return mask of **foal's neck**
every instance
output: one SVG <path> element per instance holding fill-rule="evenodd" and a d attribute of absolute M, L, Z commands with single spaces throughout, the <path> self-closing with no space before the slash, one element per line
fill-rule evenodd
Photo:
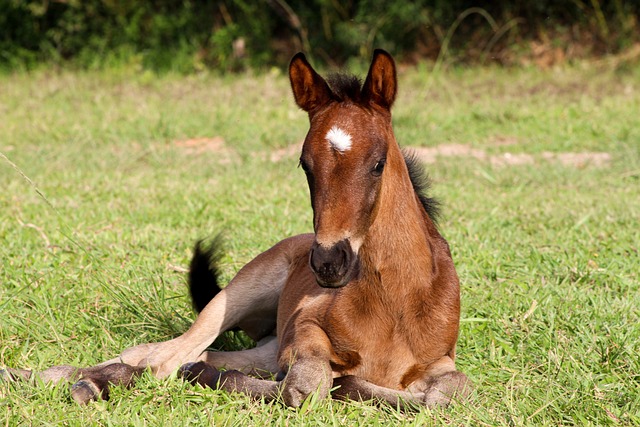
<path fill-rule="evenodd" d="M 408 290 L 418 287 L 424 288 L 429 286 L 433 273 L 433 265 L 432 246 L 430 242 L 433 224 L 420 203 L 409 177 L 404 159 L 401 157 L 400 161 L 396 160 L 381 190 L 377 215 L 370 229 L 362 249 L 365 274 L 379 275 L 383 281 L 385 289 L 396 286 Z"/>

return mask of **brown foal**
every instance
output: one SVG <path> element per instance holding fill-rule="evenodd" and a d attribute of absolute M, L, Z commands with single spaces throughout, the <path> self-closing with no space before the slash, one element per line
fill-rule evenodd
<path fill-rule="evenodd" d="M 269 400 L 280 398 L 288 405 L 298 406 L 312 393 L 344 399 L 375 399 L 403 407 L 417 405 L 447 405 L 455 395 L 464 396 L 470 389 L 466 375 L 456 370 L 454 361 L 460 314 L 459 283 L 447 242 L 439 233 L 434 221 L 435 202 L 422 194 L 425 189 L 415 160 L 402 154 L 394 136 L 390 112 L 397 90 L 395 62 L 387 52 L 376 50 L 364 84 L 352 76 L 338 75 L 326 80 L 313 69 L 302 54 L 295 55 L 288 70 L 296 104 L 308 113 L 310 124 L 299 162 L 307 177 L 313 211 L 314 233 L 291 237 L 280 242 L 248 263 L 223 290 L 213 289 L 200 305 L 204 307 L 191 328 L 183 335 L 167 342 L 144 344 L 126 350 L 118 357 L 91 368 L 55 367 L 36 374 L 46 381 L 73 380 L 72 395 L 80 403 L 108 395 L 108 383 L 129 385 L 139 373 L 148 368 L 160 378 L 179 370 L 184 377 L 207 386 L 242 392 Z M 238 327 L 259 342 L 256 348 L 234 352 L 205 352 L 210 343 L 224 331 Z M 192 295 L 217 285 L 209 264 L 211 253 L 198 246 L 192 262 L 191 281 Z M 12 378 L 33 376 L 29 371 L 10 369 L 3 374 Z"/>

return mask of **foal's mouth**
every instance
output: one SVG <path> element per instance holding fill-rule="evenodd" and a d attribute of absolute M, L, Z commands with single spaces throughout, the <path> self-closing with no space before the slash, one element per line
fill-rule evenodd
<path fill-rule="evenodd" d="M 327 248 L 315 242 L 312 246 L 309 257 L 309 264 L 319 286 L 326 288 L 339 288 L 345 286 L 352 280 L 358 276 L 360 267 L 358 256 L 354 253 L 348 240 L 344 239 Z"/>

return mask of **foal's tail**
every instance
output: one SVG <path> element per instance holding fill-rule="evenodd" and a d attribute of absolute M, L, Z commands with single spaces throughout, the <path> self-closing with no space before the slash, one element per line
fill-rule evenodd
<path fill-rule="evenodd" d="M 206 244 L 203 239 L 197 242 L 194 249 L 194 254 L 190 266 L 188 278 L 189 290 L 193 305 L 195 310 L 200 313 L 205 307 L 221 290 L 218 279 L 220 274 L 220 262 L 223 254 L 222 249 L 222 239 L 219 234 Z"/>

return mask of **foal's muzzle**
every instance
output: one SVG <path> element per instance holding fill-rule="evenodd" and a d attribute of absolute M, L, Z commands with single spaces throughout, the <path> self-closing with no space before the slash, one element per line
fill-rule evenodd
<path fill-rule="evenodd" d="M 316 242 L 312 245 L 309 261 L 310 267 L 316 278 L 317 282 L 321 287 L 330 288 L 338 288 L 344 286 L 357 276 L 359 269 L 358 256 L 354 253 L 348 240 L 344 239 L 327 248 L 320 245 Z"/>

